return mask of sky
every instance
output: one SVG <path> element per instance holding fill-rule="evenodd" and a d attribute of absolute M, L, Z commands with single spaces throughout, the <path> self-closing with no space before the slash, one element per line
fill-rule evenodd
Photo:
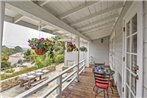
<path fill-rule="evenodd" d="M 50 34 L 40 31 L 36 30 L 26 27 L 15 24 L 10 23 L 6 22 L 4 24 L 3 42 L 3 45 L 8 46 L 6 47 L 12 48 L 16 46 L 19 46 L 23 48 L 30 48 L 28 45 L 28 40 L 32 38 L 43 38 L 41 37 L 46 38 L 50 38 L 55 35 Z"/>

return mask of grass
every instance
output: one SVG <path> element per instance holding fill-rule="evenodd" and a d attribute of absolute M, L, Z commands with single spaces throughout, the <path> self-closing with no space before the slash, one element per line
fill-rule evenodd
<path fill-rule="evenodd" d="M 12 69 L 13 68 L 4 70 L 4 72 L 9 73 L 13 73 L 15 71 Z"/>

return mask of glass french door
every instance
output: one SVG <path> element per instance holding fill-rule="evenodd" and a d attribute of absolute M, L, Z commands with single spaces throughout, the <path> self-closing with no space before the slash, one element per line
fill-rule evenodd
<path fill-rule="evenodd" d="M 140 27 L 141 21 L 139 21 L 141 17 L 140 17 L 141 15 L 139 14 L 138 5 L 140 4 L 134 3 L 136 4 L 132 4 L 132 6 L 129 10 L 127 16 L 125 18 L 125 50 L 125 81 L 124 79 L 125 83 L 124 87 L 125 89 L 125 98 L 141 98 L 142 94 L 142 87 L 141 89 L 142 83 L 142 75 L 141 73 L 142 69 L 142 65 L 139 65 L 142 63 L 142 59 L 140 53 L 142 53 L 142 40 L 140 40 L 142 36 L 141 37 L 141 33 L 143 33 L 140 28 L 143 28 L 141 27 Z"/>

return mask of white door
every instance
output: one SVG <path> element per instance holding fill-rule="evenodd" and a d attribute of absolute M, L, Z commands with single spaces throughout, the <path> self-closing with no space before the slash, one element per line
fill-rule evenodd
<path fill-rule="evenodd" d="M 143 20 L 142 6 L 142 2 L 134 2 L 131 6 L 127 13 L 126 14 L 124 18 L 125 24 L 125 59 L 125 65 L 124 74 L 125 72 L 124 87 L 125 94 L 124 98 L 142 98 L 142 65 L 143 67 L 142 63 L 143 57 L 142 58 L 143 48 L 143 35 L 142 37 L 143 31 L 143 23 L 142 18 Z"/>

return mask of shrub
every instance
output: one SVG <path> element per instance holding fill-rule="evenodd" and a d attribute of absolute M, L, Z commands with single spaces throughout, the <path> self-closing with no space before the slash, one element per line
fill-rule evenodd
<path fill-rule="evenodd" d="M 2 61 L 1 64 L 1 69 L 3 70 L 7 68 L 10 68 L 10 63 L 5 61 Z"/>
<path fill-rule="evenodd" d="M 59 64 L 57 63 L 63 63 L 64 61 L 64 55 L 62 54 L 58 54 L 55 58 L 55 63 Z"/>
<path fill-rule="evenodd" d="M 9 73 L 13 73 L 15 71 L 12 69 L 7 69 L 5 70 L 4 71 L 4 72 Z"/>

